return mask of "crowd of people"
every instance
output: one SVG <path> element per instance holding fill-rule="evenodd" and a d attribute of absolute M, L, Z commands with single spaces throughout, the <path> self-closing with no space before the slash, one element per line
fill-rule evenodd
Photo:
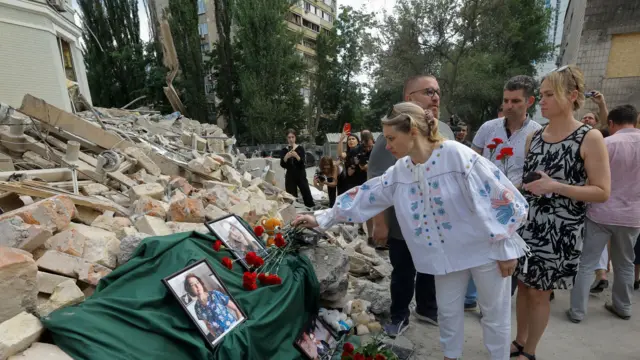
<path fill-rule="evenodd" d="M 373 142 L 366 169 L 368 180 L 356 173 L 366 170 L 345 160 L 337 168 L 327 165 L 323 173 L 338 177 L 336 202 L 328 209 L 296 217 L 295 225 L 325 229 L 338 222 L 371 223 L 373 243 L 387 246 L 393 271 L 391 277 L 391 321 L 383 328 L 390 337 L 399 336 L 409 325 L 411 299 L 416 298 L 415 318 L 438 326 L 445 360 L 459 359 L 462 355 L 464 311 L 480 307 L 485 347 L 493 360 L 533 360 L 548 323 L 553 290 L 571 290 L 571 304 L 565 315 L 570 322 L 579 323 L 586 317 L 589 292 L 600 292 L 609 285 L 606 276 L 610 259 L 614 275 L 612 301 L 603 307 L 619 319 L 630 319 L 633 291 L 640 286 L 640 205 L 640 134 L 638 112 L 632 105 L 619 106 L 609 111 L 603 94 L 597 91 L 586 91 L 583 73 L 577 66 L 560 67 L 545 76 L 539 86 L 528 76 L 514 76 L 505 84 L 498 118 L 485 122 L 469 142 L 469 129 L 466 124 L 458 125 L 454 134 L 446 124 L 438 120 L 441 94 L 437 79 L 432 76 L 415 76 L 405 82 L 403 97 L 405 102 L 394 105 L 382 120 L 383 134 Z M 527 116 L 537 90 L 542 114 L 549 122 L 544 127 Z M 579 122 L 574 116 L 588 98 L 598 106 L 599 111 L 586 113 Z M 511 340 L 511 301 L 514 294 L 516 303 L 516 338 Z M 346 168 L 345 176 L 356 176 L 340 189 L 340 177 Z M 348 149 L 358 146 L 358 139 L 347 138 Z"/>

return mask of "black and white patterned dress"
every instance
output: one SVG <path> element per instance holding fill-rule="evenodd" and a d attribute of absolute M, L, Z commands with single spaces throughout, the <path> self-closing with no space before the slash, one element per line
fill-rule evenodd
<path fill-rule="evenodd" d="M 572 288 L 579 263 L 582 247 L 586 214 L 586 203 L 555 194 L 550 197 L 543 196 L 539 197 L 527 192 L 525 197 L 530 206 L 527 224 L 520 231 L 521 236 L 530 247 L 532 256 L 528 259 L 528 271 L 524 274 L 523 269 L 525 258 L 520 259 L 516 274 L 519 280 L 528 286 L 539 290 L 568 289 Z M 566 184 L 580 186 L 586 184 L 587 176 L 583 160 L 580 154 L 580 148 L 585 136 L 592 128 L 584 124 L 563 140 L 555 143 L 545 142 L 542 138 L 543 128 L 534 133 L 524 165 L 524 174 L 535 171 L 543 171 L 555 180 Z"/>

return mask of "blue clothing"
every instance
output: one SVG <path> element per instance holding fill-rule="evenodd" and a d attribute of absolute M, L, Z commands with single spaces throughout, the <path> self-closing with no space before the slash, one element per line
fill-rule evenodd
<path fill-rule="evenodd" d="M 477 290 L 474 282 L 472 278 L 469 281 L 467 289 L 465 296 L 465 305 L 471 305 L 476 303 L 477 295 Z"/>
<path fill-rule="evenodd" d="M 196 299 L 195 308 L 196 317 L 201 320 L 209 324 L 211 329 L 213 331 L 212 335 L 216 337 L 222 334 L 232 326 L 237 320 L 235 315 L 227 306 L 229 302 L 229 297 L 226 295 L 216 290 L 208 292 L 207 305 L 202 305 L 199 299 Z"/>

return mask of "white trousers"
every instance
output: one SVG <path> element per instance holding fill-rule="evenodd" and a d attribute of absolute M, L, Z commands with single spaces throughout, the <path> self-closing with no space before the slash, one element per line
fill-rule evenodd
<path fill-rule="evenodd" d="M 500 273 L 496 261 L 488 264 L 473 268 L 444 275 L 435 275 L 435 282 L 441 345 L 445 356 L 449 358 L 458 358 L 462 356 L 464 340 L 464 305 L 465 295 L 470 277 L 474 280 L 477 290 L 477 301 L 482 312 L 483 316 L 481 320 L 484 344 L 490 355 L 490 360 L 509 360 L 509 355 L 511 331 L 511 277 L 503 278 Z"/>

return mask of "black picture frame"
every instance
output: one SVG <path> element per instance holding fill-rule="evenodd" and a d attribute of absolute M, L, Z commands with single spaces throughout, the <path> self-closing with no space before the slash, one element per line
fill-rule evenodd
<path fill-rule="evenodd" d="M 330 359 L 330 356 L 338 344 L 338 339 L 337 335 L 327 323 L 319 317 L 315 317 L 314 319 L 308 321 L 302 330 L 296 338 L 293 345 L 307 360 Z M 315 348 L 312 350 L 305 347 L 304 343 L 308 343 L 312 340 L 315 344 Z M 322 335 L 319 341 L 316 334 L 318 330 L 326 332 L 327 337 Z M 315 353 L 309 351 L 313 351 L 315 349 Z M 307 335 L 306 339 L 303 337 Z"/>
<path fill-rule="evenodd" d="M 207 260 L 203 259 L 192 264 L 162 279 L 163 283 L 179 304 L 213 350 L 220 343 L 223 338 L 248 319 L 247 315 L 233 297 L 218 275 Z M 188 281 L 187 276 L 194 274 L 206 292 L 207 284 L 211 289 L 217 285 L 220 289 L 209 290 L 210 294 L 215 291 L 219 293 L 211 295 L 218 299 L 228 298 L 227 304 L 232 303 L 240 314 L 242 316 L 238 316 L 232 308 L 227 314 L 235 316 L 237 320 L 230 324 L 219 334 L 214 334 L 209 327 L 214 328 L 220 325 L 216 324 L 207 326 L 206 322 L 198 319 L 196 307 L 197 300 L 195 296 L 187 291 L 185 283 Z M 187 295 L 192 300 L 185 304 Z M 194 278 L 192 275 L 188 278 Z"/>
<path fill-rule="evenodd" d="M 249 270 L 250 268 L 245 259 L 246 252 L 253 251 L 258 255 L 264 257 L 267 253 L 267 249 L 263 241 L 256 236 L 252 229 L 249 229 L 245 224 L 241 218 L 234 214 L 230 214 L 204 223 L 208 230 L 213 234 L 229 249 L 239 261 L 245 269 Z M 245 249 L 241 249 L 236 245 L 240 244 L 236 241 L 232 242 L 229 235 L 229 230 L 225 230 L 225 224 L 227 224 L 243 236 L 245 240 L 249 240 L 254 246 L 249 246 Z"/>

